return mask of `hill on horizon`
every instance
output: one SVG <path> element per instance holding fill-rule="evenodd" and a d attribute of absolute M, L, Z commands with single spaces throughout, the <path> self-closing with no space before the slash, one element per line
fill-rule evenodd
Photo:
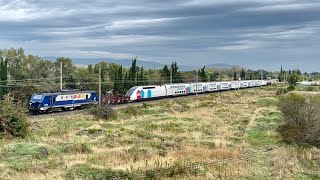
<path fill-rule="evenodd" d="M 166 65 L 164 64 L 153 61 L 147 61 L 137 60 L 137 65 L 141 67 L 142 66 L 146 69 L 161 69 Z M 71 58 L 75 64 L 80 65 L 78 66 L 83 66 L 91 64 L 95 64 L 102 60 L 101 59 L 95 58 Z M 122 65 L 124 67 L 131 67 L 132 60 L 130 59 L 106 59 L 102 58 L 105 62 Z M 233 65 L 222 63 L 215 63 L 211 64 L 203 65 L 207 68 L 228 68 L 233 67 Z M 204 67 L 202 66 L 192 66 L 188 65 L 178 64 L 179 70 L 182 71 L 189 71 L 197 69 Z M 58 57 L 42 57 L 49 60 L 54 60 Z"/>

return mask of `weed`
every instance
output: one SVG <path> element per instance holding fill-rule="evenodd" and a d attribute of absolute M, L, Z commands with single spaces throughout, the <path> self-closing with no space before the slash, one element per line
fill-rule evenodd
<path fill-rule="evenodd" d="M 75 153 L 83 154 L 92 153 L 92 150 L 90 144 L 86 143 L 76 142 L 77 143 L 72 143 L 62 144 L 58 145 L 59 152 L 69 154 L 77 154 Z"/>
<path fill-rule="evenodd" d="M 277 99 L 273 97 L 267 97 L 259 99 L 258 98 L 258 103 L 257 101 L 258 106 L 263 107 L 277 106 L 278 102 L 279 102 L 278 99 Z"/>
<path fill-rule="evenodd" d="M 133 176 L 129 173 L 124 171 L 118 170 L 112 170 L 111 168 L 105 169 L 101 169 L 90 167 L 90 166 L 86 164 L 81 164 L 83 165 L 77 165 L 70 168 L 66 174 L 65 178 L 68 179 L 133 179 Z"/>

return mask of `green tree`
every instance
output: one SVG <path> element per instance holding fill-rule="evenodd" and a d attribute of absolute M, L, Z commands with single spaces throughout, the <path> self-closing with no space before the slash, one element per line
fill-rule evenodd
<path fill-rule="evenodd" d="M 167 65 L 165 65 L 161 72 L 161 76 L 167 81 L 169 81 L 170 77 L 170 70 Z"/>
<path fill-rule="evenodd" d="M 237 80 L 237 72 L 235 71 L 233 75 L 233 80 Z"/>
<path fill-rule="evenodd" d="M 280 73 L 279 74 L 279 79 L 278 77 L 279 81 L 279 82 L 283 82 L 284 80 L 284 75 L 283 66 L 281 65 Z"/>
<path fill-rule="evenodd" d="M 199 80 L 203 82 L 207 82 L 207 79 L 205 69 L 205 65 L 203 68 L 198 71 L 199 79 Z"/>
<path fill-rule="evenodd" d="M 172 82 L 175 83 L 181 83 L 183 82 L 182 77 L 180 71 L 178 71 L 178 67 L 177 62 L 173 62 L 171 65 L 172 71 Z"/>
<path fill-rule="evenodd" d="M 209 77 L 210 82 L 211 81 L 215 81 L 218 80 L 219 76 L 219 73 L 215 71 L 216 72 L 211 73 Z"/>
<path fill-rule="evenodd" d="M 138 69 L 136 64 L 137 62 L 137 57 L 136 57 L 132 59 L 132 64 L 129 70 L 128 79 L 130 86 L 131 87 L 138 85 L 134 82 L 136 82 L 137 74 L 137 69 Z"/>
<path fill-rule="evenodd" d="M 246 73 L 244 69 L 242 68 L 240 75 L 241 79 L 244 80 L 246 79 Z"/>
<path fill-rule="evenodd" d="M 291 74 L 290 74 L 288 78 L 288 81 L 289 85 L 294 86 L 296 86 L 296 84 L 300 79 L 300 75 L 299 75 L 295 73 Z"/>

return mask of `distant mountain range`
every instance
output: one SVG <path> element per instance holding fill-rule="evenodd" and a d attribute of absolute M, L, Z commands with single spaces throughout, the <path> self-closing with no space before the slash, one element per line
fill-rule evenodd
<path fill-rule="evenodd" d="M 142 66 L 146 69 L 161 69 L 163 68 L 165 64 L 157 63 L 159 62 L 149 61 L 145 61 L 137 60 L 137 64 L 138 66 Z M 76 58 L 72 58 L 73 62 L 74 63 L 79 66 L 81 67 L 84 66 L 91 64 L 95 64 L 99 62 L 104 59 L 97 59 L 99 58 L 92 59 L 86 58 L 88 59 Z M 118 64 L 123 66 L 124 67 L 131 67 L 132 60 L 130 59 L 106 59 L 103 61 L 110 63 Z M 215 64 L 211 64 L 205 65 L 207 69 L 208 68 L 228 68 L 232 67 L 232 65 L 221 63 L 217 63 Z M 182 71 L 189 71 L 201 68 L 204 67 L 191 66 L 178 64 L 179 70 Z M 55 57 L 44 57 L 44 59 L 50 60 L 54 60 L 57 58 Z"/>

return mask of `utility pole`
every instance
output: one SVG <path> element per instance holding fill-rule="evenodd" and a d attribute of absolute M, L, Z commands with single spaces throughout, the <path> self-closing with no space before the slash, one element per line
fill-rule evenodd
<path fill-rule="evenodd" d="M 63 89 L 63 81 L 62 78 L 63 80 L 62 76 L 63 70 L 62 71 L 63 63 L 61 60 L 60 65 L 60 91 L 64 90 Z"/>
<path fill-rule="evenodd" d="M 285 71 L 285 84 L 287 84 L 287 83 L 288 79 L 287 81 L 288 77 L 288 73 L 289 72 Z"/>
<path fill-rule="evenodd" d="M 196 85 L 196 96 L 198 93 L 198 82 L 199 78 L 199 74 L 196 70 L 197 74 Z"/>
<path fill-rule="evenodd" d="M 170 84 L 172 84 L 172 66 L 170 69 Z"/>
<path fill-rule="evenodd" d="M 101 109 L 101 93 L 102 95 L 101 90 L 101 63 L 99 63 L 99 112 Z"/>

